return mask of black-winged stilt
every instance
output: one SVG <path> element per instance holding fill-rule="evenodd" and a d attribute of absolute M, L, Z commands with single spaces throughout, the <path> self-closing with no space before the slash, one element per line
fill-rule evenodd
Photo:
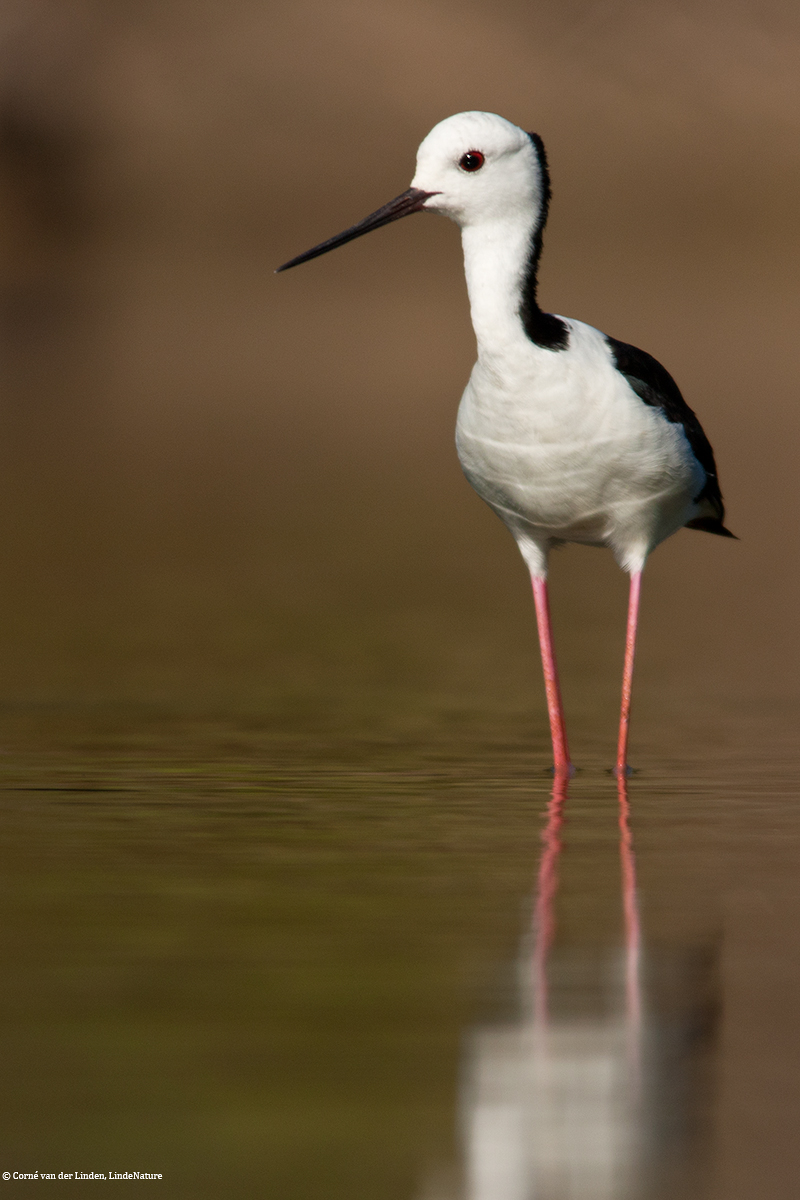
<path fill-rule="evenodd" d="M 479 354 L 459 407 L 456 436 L 458 455 L 468 481 L 510 529 L 531 572 L 556 774 L 572 772 L 552 638 L 547 586 L 548 553 L 554 545 L 571 542 L 609 547 L 630 578 L 630 587 L 616 772 L 626 774 L 632 679 L 642 571 L 649 552 L 683 526 L 729 537 L 712 448 L 670 374 L 654 358 L 581 322 L 541 311 L 537 298 L 537 271 L 550 198 L 548 167 L 542 140 L 492 113 L 465 112 L 439 122 L 420 145 L 412 187 L 356 225 L 282 265 L 282 272 L 395 220 L 418 211 L 441 212 L 460 225 L 469 298 Z"/>

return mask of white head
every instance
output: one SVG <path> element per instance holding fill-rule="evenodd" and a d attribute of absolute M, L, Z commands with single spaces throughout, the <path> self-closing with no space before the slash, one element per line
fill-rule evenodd
<path fill-rule="evenodd" d="M 424 210 L 442 212 L 463 227 L 496 220 L 521 219 L 534 223 L 538 216 L 547 190 L 547 184 L 534 142 L 529 134 L 498 115 L 478 111 L 461 113 L 446 119 L 435 126 L 420 145 L 412 188 L 433 194 L 424 203 Z"/>
<path fill-rule="evenodd" d="M 318 256 L 363 234 L 414 212 L 434 210 L 450 217 L 466 231 L 477 226 L 512 223 L 525 232 L 526 240 L 543 225 L 550 194 L 543 148 L 539 140 L 496 114 L 481 112 L 465 112 L 445 119 L 433 128 L 418 148 L 416 173 L 410 189 L 356 225 L 285 264 L 278 270 L 283 270 Z"/>

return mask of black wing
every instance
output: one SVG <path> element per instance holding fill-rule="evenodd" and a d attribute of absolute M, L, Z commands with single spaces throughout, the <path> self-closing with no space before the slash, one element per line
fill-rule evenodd
<path fill-rule="evenodd" d="M 662 411 L 669 422 L 681 425 L 694 455 L 704 470 L 706 478 L 703 488 L 695 498 L 695 502 L 706 501 L 712 514 L 689 521 L 687 526 L 729 537 L 735 537 L 724 525 L 724 507 L 712 448 L 696 415 L 685 402 L 677 385 L 667 370 L 654 358 L 644 351 L 606 335 L 606 340 L 611 350 L 616 368 L 626 379 L 632 389 L 643 402 Z"/>

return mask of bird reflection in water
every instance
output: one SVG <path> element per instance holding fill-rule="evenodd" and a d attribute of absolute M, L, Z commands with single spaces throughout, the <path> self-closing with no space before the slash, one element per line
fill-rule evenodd
<path fill-rule="evenodd" d="M 536 889 L 532 933 L 524 945 L 520 962 L 522 1012 L 516 1023 L 477 1030 L 473 1038 L 465 1082 L 463 1116 L 466 1159 L 466 1196 L 471 1200 L 626 1200 L 640 1194 L 645 1140 L 642 1088 L 643 1012 L 641 982 L 641 948 L 634 859 L 626 779 L 618 778 L 622 906 L 626 950 L 611 963 L 612 999 L 604 1015 L 561 1016 L 550 1010 L 551 954 L 556 931 L 555 904 L 558 888 L 561 833 L 569 781 L 557 777 L 548 808 Z"/>

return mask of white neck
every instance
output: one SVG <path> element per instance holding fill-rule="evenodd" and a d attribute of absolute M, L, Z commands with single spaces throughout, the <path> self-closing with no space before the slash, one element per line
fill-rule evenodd
<path fill-rule="evenodd" d="M 500 355 L 523 343 L 530 348 L 533 344 L 526 336 L 519 314 L 522 292 L 522 285 L 529 260 L 535 217 L 515 215 L 494 221 L 483 221 L 462 227 L 462 242 L 472 321 L 478 345 L 479 360 Z"/>

